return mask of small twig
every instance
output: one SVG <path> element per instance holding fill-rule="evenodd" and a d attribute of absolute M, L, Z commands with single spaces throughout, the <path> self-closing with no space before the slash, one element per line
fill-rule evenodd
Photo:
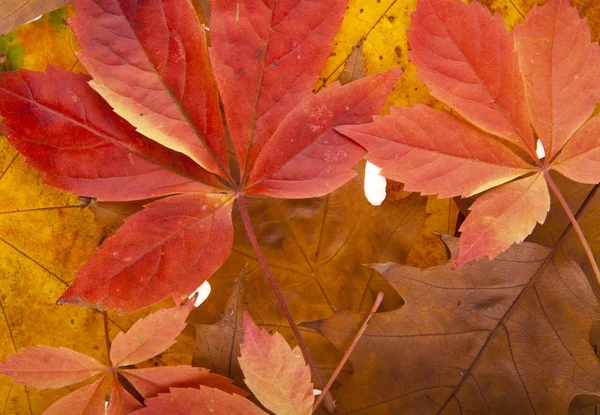
<path fill-rule="evenodd" d="M 379 292 L 371 309 L 364 321 L 361 327 L 355 336 L 352 342 L 346 351 L 343 357 L 331 376 L 326 386 L 322 389 L 322 393 L 317 399 L 313 407 L 313 412 L 315 411 L 323 400 L 324 394 L 328 393 L 331 387 L 355 348 L 366 329 L 368 324 L 377 311 L 382 301 L 384 296 L 383 292 Z"/>
<path fill-rule="evenodd" d="M 591 265 L 597 281 L 600 285 L 600 270 L 596 261 L 593 253 L 577 220 L 573 214 L 566 200 L 552 179 L 549 173 L 545 170 L 544 174 L 546 182 L 559 201 L 568 217 L 572 225 L 574 230 L 578 236 L 585 252 Z"/>
<path fill-rule="evenodd" d="M 110 355 L 111 345 L 109 333 L 109 324 L 108 316 L 106 311 L 102 311 L 103 317 L 104 327 L 105 341 L 107 352 L 108 360 L 110 363 Z"/>
<path fill-rule="evenodd" d="M 240 213 L 250 242 L 265 273 L 280 304 L 280 306 L 298 342 L 300 348 L 309 366 L 313 372 L 319 388 L 323 388 L 324 381 L 318 370 L 306 343 L 302 337 L 298 327 L 293 318 L 275 278 L 263 254 L 252 227 L 249 213 L 246 201 L 242 194 L 239 194 L 237 200 Z M 328 411 L 333 412 L 335 406 L 329 393 L 326 405 Z"/>

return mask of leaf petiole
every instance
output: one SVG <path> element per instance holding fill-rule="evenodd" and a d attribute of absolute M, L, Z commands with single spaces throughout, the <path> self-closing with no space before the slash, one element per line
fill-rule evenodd
<path fill-rule="evenodd" d="M 573 214 L 566 200 L 552 179 L 548 171 L 544 171 L 544 177 L 549 187 L 557 198 L 568 217 L 576 233 L 580 240 L 587 257 L 591 265 L 597 281 L 600 285 L 600 270 L 596 261 L 593 253 L 577 220 Z"/>
<path fill-rule="evenodd" d="M 371 309 L 365 318 L 363 323 L 354 338 L 352 342 L 346 351 L 343 357 L 334 371 L 325 387 L 323 389 L 321 394 L 316 401 L 313 407 L 313 414 L 318 407 L 331 387 L 355 348 L 366 329 L 369 322 L 373 316 L 374 316 L 382 302 L 384 294 L 379 291 Z"/>
<path fill-rule="evenodd" d="M 323 379 L 318 370 L 314 360 L 311 355 L 307 345 L 302 337 L 298 327 L 293 318 L 275 278 L 263 254 L 253 229 L 251 222 L 247 204 L 243 195 L 241 193 L 237 195 L 238 206 L 243 223 L 250 242 L 267 277 L 280 304 L 280 306 L 298 342 L 298 344 L 308 364 L 314 373 L 319 389 L 323 389 L 324 383 Z M 322 393 L 325 395 L 327 411 L 331 412 L 335 409 L 335 405 L 329 393 Z"/>

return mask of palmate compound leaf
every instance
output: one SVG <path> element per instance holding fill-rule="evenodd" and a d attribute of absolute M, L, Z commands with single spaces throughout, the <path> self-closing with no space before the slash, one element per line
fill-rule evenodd
<path fill-rule="evenodd" d="M 341 413 L 384 414 L 419 413 L 566 414 L 572 399 L 579 395 L 600 396 L 600 364 L 589 341 L 590 331 L 600 320 L 600 308 L 583 273 L 575 262 L 536 244 L 525 243 L 511 248 L 493 260 L 486 260 L 452 271 L 451 263 L 423 270 L 391 263 L 374 265 L 402 295 L 407 303 L 399 310 L 377 314 L 371 321 L 351 357 L 356 372 L 340 378 L 342 385 L 335 393 Z M 339 312 L 334 318 L 306 325 L 322 333 L 342 350 L 347 347 L 364 317 L 359 313 Z M 458 247 L 458 239 L 444 236 L 444 240 L 455 258 Z"/>
<path fill-rule="evenodd" d="M 312 413 L 312 406 L 314 399 L 310 368 L 305 362 L 299 347 L 291 349 L 284 338 L 277 332 L 271 334 L 255 324 L 246 310 L 243 317 L 244 339 L 240 346 L 239 364 L 244 374 L 244 381 L 264 407 L 276 414 L 285 415 L 308 415 Z"/>
<path fill-rule="evenodd" d="M 175 366 L 144 368 L 121 368 L 151 358 L 169 348 L 186 326 L 186 320 L 193 307 L 193 302 L 189 301 L 182 305 L 166 309 L 162 309 L 135 323 L 128 332 L 118 334 L 114 340 L 110 355 L 111 364 L 108 368 L 96 360 L 70 349 L 40 346 L 11 355 L 7 361 L 0 364 L 0 373 L 12 377 L 15 382 L 39 389 L 54 389 L 78 383 L 98 374 L 102 374 L 101 378 L 89 385 L 83 387 L 57 401 L 46 410 L 45 414 L 77 415 L 82 413 L 99 414 L 104 413 L 106 386 L 109 376 L 112 380 L 111 397 L 108 414 L 125 414 L 142 407 L 142 403 L 132 396 L 119 381 L 120 376 L 126 379 L 144 399 L 166 392 L 172 387 L 193 388 L 202 385 L 221 389 L 225 393 L 246 396 L 245 392 L 231 384 L 231 380 L 219 375 L 210 373 L 205 369 L 187 366 Z"/>
<path fill-rule="evenodd" d="M 89 88 L 86 78 L 50 68 L 44 73 L 20 72 L 0 75 L 0 114 L 4 119 L 2 127 L 10 142 L 24 154 L 31 165 L 44 172 L 46 181 L 62 189 L 103 200 L 133 200 L 178 194 L 155 202 L 133 217 L 101 247 L 97 255 L 79 273 L 75 283 L 60 301 L 123 311 L 139 310 L 170 295 L 178 304 L 217 269 L 230 254 L 232 231 L 230 213 L 236 193 L 278 197 L 301 198 L 325 195 L 354 177 L 353 167 L 365 153 L 363 148 L 333 130 L 333 126 L 369 122 L 372 115 L 378 114 L 402 69 L 398 68 L 341 86 L 334 85 L 313 96 L 312 90 L 345 10 L 344 0 L 283 2 L 224 1 L 212 2 L 210 63 L 203 30 L 189 0 L 76 0 L 76 17 L 70 22 L 83 48 L 77 55 L 92 75 Z M 242 175 L 236 182 L 229 173 L 216 84 L 223 101 L 228 126 Z"/>
<path fill-rule="evenodd" d="M 378 117 L 372 124 L 337 128 L 369 150 L 368 160 L 381 167 L 383 176 L 405 183 L 406 190 L 449 197 L 459 196 L 466 197 L 488 190 L 461 226 L 462 238 L 455 266 L 486 256 L 493 258 L 515 242 L 521 242 L 533 229 L 536 224 L 544 221 L 550 206 L 549 192 L 545 180 L 551 168 L 576 181 L 593 184 L 600 180 L 600 143 L 597 132 L 600 119 L 596 117 L 582 127 L 585 120 L 591 115 L 600 96 L 600 64 L 598 46 L 591 42 L 588 24 L 566 0 L 551 0 L 541 7 L 534 7 L 522 24 L 517 25 L 513 33 L 507 32 L 501 18 L 475 2 L 468 6 L 456 0 L 421 0 L 412 16 L 412 27 L 407 35 L 411 46 L 410 56 L 418 70 L 418 75 L 429 87 L 433 96 L 456 110 L 465 120 L 418 104 L 413 108 L 391 108 L 390 116 Z M 532 127 L 544 146 L 546 157 L 542 160 L 535 154 L 536 144 Z"/>

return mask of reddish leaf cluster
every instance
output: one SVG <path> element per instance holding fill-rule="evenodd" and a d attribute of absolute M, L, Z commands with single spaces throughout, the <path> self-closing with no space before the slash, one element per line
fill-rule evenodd
<path fill-rule="evenodd" d="M 78 273 L 78 278 L 61 298 L 60 303 L 87 304 L 98 308 L 132 312 L 170 296 L 179 303 L 221 266 L 231 250 L 233 234 L 231 214 L 235 198 L 247 194 L 286 198 L 302 198 L 324 195 L 354 177 L 353 167 L 363 156 L 366 150 L 332 129 L 339 125 L 369 122 L 380 110 L 402 69 L 398 68 L 342 86 L 336 84 L 315 95 L 311 93 L 345 11 L 346 0 L 276 2 L 220 1 L 212 2 L 209 52 L 204 31 L 189 0 L 75 0 L 77 16 L 69 22 L 83 48 L 77 55 L 93 79 L 50 68 L 45 73 L 21 72 L 0 74 L 0 113 L 4 118 L 1 129 L 32 166 L 44 172 L 45 182 L 74 193 L 109 201 L 166 197 L 147 205 L 101 246 L 97 254 Z M 222 119 L 219 98 L 223 104 L 227 129 Z M 228 139 L 235 157 L 228 158 Z"/>
<path fill-rule="evenodd" d="M 101 378 L 90 384 L 81 388 L 57 401 L 43 413 L 47 415 L 53 414 L 62 415 L 87 413 L 92 414 L 104 414 L 106 395 L 105 389 L 109 379 L 112 383 L 108 411 L 110 415 L 127 414 L 144 407 L 144 399 L 166 392 L 172 387 L 189 388 L 197 388 L 203 384 L 203 393 L 221 394 L 229 399 L 244 399 L 232 397 L 232 393 L 243 396 L 247 394 L 231 384 L 231 380 L 219 375 L 210 373 L 205 369 L 188 366 L 158 367 L 140 369 L 128 367 L 149 359 L 166 350 L 175 343 L 175 338 L 182 332 L 186 325 L 186 320 L 194 304 L 189 300 L 186 304 L 168 309 L 162 309 L 135 323 L 125 334 L 121 332 L 115 337 L 110 350 L 110 367 L 106 366 L 92 358 L 67 348 L 55 348 L 44 346 L 24 350 L 17 354 L 11 355 L 5 363 L 0 364 L 0 373 L 10 376 L 18 383 L 38 389 L 60 388 L 80 382 L 98 374 L 102 374 Z M 128 388 L 133 387 L 136 392 L 133 396 Z M 219 392 L 209 392 L 218 387 Z"/>
<path fill-rule="evenodd" d="M 405 190 L 450 197 L 459 196 L 467 197 L 491 189 L 476 200 L 461 228 L 462 235 L 456 266 L 487 256 L 493 258 L 515 242 L 521 242 L 533 229 L 536 223 L 543 223 L 550 206 L 548 187 L 558 192 L 549 175 L 551 168 L 573 180 L 585 183 L 597 183 L 600 179 L 600 116 L 581 126 L 592 113 L 600 96 L 600 63 L 598 46 L 591 42 L 588 24 L 566 0 L 550 0 L 542 7 L 535 7 L 512 33 L 507 32 L 500 15 L 494 16 L 476 1 L 468 6 L 457 0 L 420 0 L 408 34 L 411 47 L 410 57 L 418 69 L 418 75 L 431 90 L 432 95 L 455 110 L 462 118 L 421 105 L 410 108 L 392 108 L 389 116 L 377 117 L 372 124 L 336 128 L 370 150 L 367 159 L 381 167 L 383 176 L 405 183 Z M 537 139 L 541 140 L 546 157 L 539 157 L 536 152 Z"/>

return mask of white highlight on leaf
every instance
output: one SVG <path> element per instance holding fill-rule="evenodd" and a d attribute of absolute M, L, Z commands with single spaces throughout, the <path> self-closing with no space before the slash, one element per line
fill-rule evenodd
<path fill-rule="evenodd" d="M 319 396 L 321 394 L 321 390 L 317 389 L 313 389 L 313 392 L 315 396 Z"/>
<path fill-rule="evenodd" d="M 367 161 L 365 170 L 364 189 L 367 200 L 373 205 L 378 206 L 382 204 L 386 196 L 386 185 L 387 183 L 385 177 L 380 175 L 381 169 L 375 165 Z"/>
<path fill-rule="evenodd" d="M 43 16 L 44 15 L 39 15 L 41 16 L 38 16 L 31 20 L 25 23 L 26 24 L 36 21 L 42 18 Z"/>
<path fill-rule="evenodd" d="M 543 144 L 542 143 L 538 138 L 536 148 L 536 153 L 539 159 L 541 159 L 545 157 L 546 156 Z"/>
<path fill-rule="evenodd" d="M 198 292 L 198 296 L 195 302 L 194 307 L 198 307 L 207 299 L 211 292 L 211 287 L 208 281 L 205 281 L 205 282 L 187 298 L 191 299 Z"/>

